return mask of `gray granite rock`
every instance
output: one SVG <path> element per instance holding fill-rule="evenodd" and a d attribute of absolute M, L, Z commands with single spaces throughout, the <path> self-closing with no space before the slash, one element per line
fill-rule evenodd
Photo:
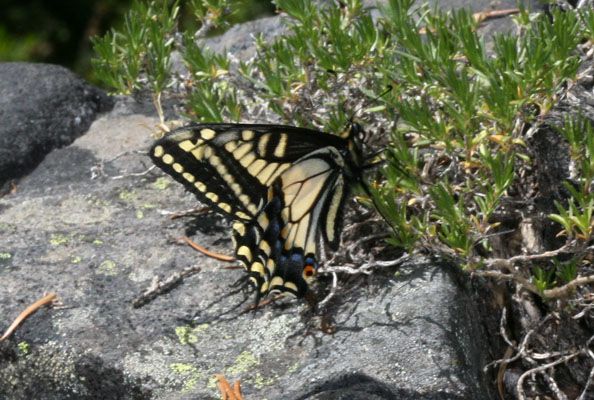
<path fill-rule="evenodd" d="M 229 254 L 231 250 L 227 222 L 213 215 L 171 221 L 162 211 L 184 210 L 197 204 L 178 184 L 156 171 L 143 177 L 90 179 L 90 169 L 102 157 L 109 158 L 121 150 L 106 143 L 126 143 L 132 149 L 145 148 L 152 140 L 138 121 L 155 122 L 131 115 L 129 125 L 122 124 L 120 118 L 98 120 L 89 132 L 72 145 L 52 152 L 32 175 L 22 181 L 18 193 L 0 200 L 0 279 L 4 289 L 0 293 L 1 329 L 25 307 L 47 292 L 56 292 L 64 306 L 40 310 L 27 320 L 10 340 L 0 344 L 0 396 L 19 398 L 184 398 L 217 399 L 213 373 L 221 373 L 229 379 L 242 381 L 245 399 L 329 399 L 333 398 L 467 399 L 488 398 L 487 380 L 480 370 L 488 360 L 478 315 L 466 290 L 458 286 L 448 271 L 423 258 L 396 270 L 358 278 L 341 293 L 331 313 L 336 332 L 329 336 L 318 329 L 319 320 L 304 301 L 282 301 L 250 314 L 242 310 L 254 301 L 240 270 L 225 270 L 222 263 L 201 256 L 170 240 L 186 234 L 212 250 Z M 156 275 L 166 277 L 198 262 L 202 271 L 138 309 L 130 304 Z M 125 166 L 129 172 L 141 172 L 148 164 L 147 156 L 133 155 L 110 167 L 115 173 Z"/>

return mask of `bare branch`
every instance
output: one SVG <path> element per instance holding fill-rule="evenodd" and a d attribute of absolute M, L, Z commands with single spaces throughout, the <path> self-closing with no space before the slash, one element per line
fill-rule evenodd
<path fill-rule="evenodd" d="M 581 354 L 581 352 L 575 352 L 571 354 L 556 360 L 552 362 L 529 370 L 523 373 L 518 380 L 516 389 L 517 389 L 518 396 L 519 400 L 526 400 L 524 393 L 523 384 L 524 380 L 530 375 L 542 372 L 556 365 L 564 363 L 572 359 Z"/>
<path fill-rule="evenodd" d="M 486 267 L 505 267 L 509 271 L 513 271 L 513 266 L 515 263 L 531 261 L 538 260 L 555 257 L 562 253 L 568 252 L 569 245 L 565 245 L 558 249 L 538 254 L 526 255 L 519 255 L 506 259 L 500 258 L 492 259 L 488 259 L 484 262 Z"/>
<path fill-rule="evenodd" d="M 586 395 L 588 391 L 588 389 L 592 384 L 594 380 L 594 366 L 590 371 L 590 372 L 587 383 L 586 384 L 580 396 L 577 400 L 586 400 Z"/>
<path fill-rule="evenodd" d="M 524 337 L 518 349 L 507 337 L 503 325 L 500 325 L 500 330 L 504 339 L 508 345 L 517 350 L 517 354 L 510 358 L 497 360 L 492 362 L 488 364 L 483 368 L 485 372 L 489 367 L 498 365 L 499 364 L 508 364 L 520 358 L 527 358 L 528 356 L 526 349 L 529 340 L 532 335 L 536 332 L 549 320 L 553 317 L 552 314 L 549 314 L 541 320 L 537 326 L 529 331 Z M 502 324 L 505 320 L 504 318 L 505 312 L 502 317 Z M 531 359 L 533 354 L 530 354 Z"/>
<path fill-rule="evenodd" d="M 566 400 L 568 399 L 566 395 L 560 390 L 556 382 L 551 375 L 555 374 L 553 368 L 551 368 L 551 374 L 550 374 L 545 371 L 544 370 L 543 375 L 549 386 L 551 390 L 555 395 L 557 399 L 558 400 Z"/>
<path fill-rule="evenodd" d="M 354 268 L 350 265 L 327 266 L 319 268 L 319 272 L 324 273 L 331 273 L 342 272 L 354 275 L 363 274 L 370 275 L 374 269 L 379 268 L 383 268 L 395 266 L 403 263 L 412 257 L 407 253 L 397 259 L 393 260 L 382 261 L 380 260 L 362 264 L 358 268 Z"/>
<path fill-rule="evenodd" d="M 567 294 L 577 287 L 589 283 L 594 282 L 594 274 L 589 276 L 576 278 L 563 286 L 551 289 L 545 290 L 543 294 L 543 297 L 551 299 L 561 297 Z"/>
<path fill-rule="evenodd" d="M 329 301 L 329 300 L 333 298 L 336 292 L 337 288 L 337 276 L 335 272 L 330 272 L 332 275 L 333 280 L 332 281 L 332 285 L 329 293 L 323 300 L 318 303 L 318 307 L 320 308 L 325 306 Z"/>
<path fill-rule="evenodd" d="M 552 299 L 562 297 L 566 295 L 579 286 L 594 282 L 594 275 L 590 275 L 585 277 L 580 277 L 573 280 L 563 286 L 551 289 L 545 289 L 542 293 L 528 280 L 517 273 L 506 274 L 498 271 L 486 270 L 480 270 L 472 272 L 480 276 L 484 276 L 515 281 L 523 286 L 530 291 L 546 299 Z"/>

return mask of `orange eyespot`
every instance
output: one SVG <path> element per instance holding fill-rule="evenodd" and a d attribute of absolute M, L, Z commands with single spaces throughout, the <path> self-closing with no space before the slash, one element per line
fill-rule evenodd
<path fill-rule="evenodd" d="M 303 270 L 303 275 L 305 279 L 311 279 L 316 273 L 315 267 L 312 265 L 306 265 Z"/>

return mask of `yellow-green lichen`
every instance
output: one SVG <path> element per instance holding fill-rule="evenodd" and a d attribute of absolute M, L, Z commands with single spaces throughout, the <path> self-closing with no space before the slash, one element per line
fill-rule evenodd
<path fill-rule="evenodd" d="M 180 326 L 175 328 L 175 332 L 181 344 L 185 344 L 194 343 L 198 342 L 200 334 L 208 328 L 209 328 L 209 324 L 202 324 L 195 327 L 191 327 L 190 325 Z"/>
<path fill-rule="evenodd" d="M 73 233 L 72 233 L 68 235 L 60 234 L 51 234 L 50 237 L 50 243 L 55 246 L 62 245 L 67 243 L 72 240 L 79 241 L 81 241 L 85 239 L 85 235 Z"/>
<path fill-rule="evenodd" d="M 82 261 L 82 257 L 78 256 L 71 255 L 71 262 L 72 264 L 76 264 Z"/>
<path fill-rule="evenodd" d="M 180 326 L 175 328 L 175 332 L 179 340 L 182 344 L 193 343 L 197 342 L 197 337 L 191 333 L 191 327 L 186 325 L 187 326 Z"/>
<path fill-rule="evenodd" d="M 185 380 L 184 387 L 182 388 L 182 392 L 188 391 L 194 388 L 199 380 L 205 377 L 206 373 L 200 371 L 194 366 L 190 364 L 182 363 L 173 363 L 169 365 L 170 369 L 176 373 L 185 375 L 189 375 Z"/>
<path fill-rule="evenodd" d="M 221 374 L 225 377 L 235 377 L 242 373 L 250 370 L 252 366 L 259 364 L 259 361 L 248 351 L 243 351 L 236 359 L 233 365 L 225 369 Z M 215 388 L 218 380 L 216 377 L 213 376 L 209 378 L 207 386 L 209 388 Z M 264 381 L 262 377 L 263 385 L 268 384 L 268 381 Z M 248 381 L 252 383 L 252 380 Z"/>
<path fill-rule="evenodd" d="M 131 200 L 135 199 L 135 195 L 134 191 L 123 191 L 119 194 L 119 198 L 122 200 Z"/>
<path fill-rule="evenodd" d="M 187 373 L 194 372 L 198 369 L 196 367 L 190 364 L 180 363 L 174 363 L 170 364 L 170 369 L 177 373 L 182 373 L 186 374 Z"/>
<path fill-rule="evenodd" d="M 102 199 L 98 199 L 95 197 L 94 197 L 86 201 L 90 205 L 91 205 L 103 208 L 106 208 L 110 206 L 110 202 L 107 200 Z"/>
<path fill-rule="evenodd" d="M 51 244 L 56 246 L 67 243 L 69 239 L 68 238 L 68 237 L 62 234 L 51 234 L 50 238 L 50 242 Z"/>
<path fill-rule="evenodd" d="M 26 355 L 30 354 L 29 353 L 29 344 L 26 342 L 21 342 L 17 344 L 17 347 Z"/>
<path fill-rule="evenodd" d="M 104 243 L 102 240 L 98 239 L 94 239 L 92 243 L 96 245 L 100 245 Z"/>
<path fill-rule="evenodd" d="M 144 216 L 144 214 L 142 210 L 138 210 L 137 209 L 136 214 L 137 219 L 142 219 Z"/>
<path fill-rule="evenodd" d="M 114 262 L 110 260 L 105 260 L 100 263 L 100 264 L 98 269 L 100 273 L 110 276 L 114 276 L 118 274 L 117 268 L 117 264 Z"/>
<path fill-rule="evenodd" d="M 299 366 L 299 363 L 298 362 L 294 364 L 287 369 L 288 374 L 289 373 L 292 373 L 296 371 Z"/>
<path fill-rule="evenodd" d="M 236 359 L 233 366 L 226 369 L 226 374 L 233 375 L 237 375 L 243 372 L 249 371 L 252 366 L 260 364 L 253 354 L 246 350 L 241 353 Z"/>
<path fill-rule="evenodd" d="M 278 374 L 273 377 L 266 379 L 259 373 L 257 373 L 253 379 L 246 381 L 247 382 L 251 382 L 256 388 L 261 389 L 265 386 L 269 386 L 275 383 L 275 382 L 278 378 Z"/>
<path fill-rule="evenodd" d="M 12 257 L 10 253 L 4 252 L 0 252 L 0 259 L 10 259 Z"/>
<path fill-rule="evenodd" d="M 160 177 L 153 183 L 153 186 L 158 189 L 164 189 L 169 185 L 169 181 L 166 178 Z"/>
<path fill-rule="evenodd" d="M 209 377 L 207 385 L 207 388 L 212 389 L 218 388 L 217 387 L 218 379 L 217 377 L 213 375 L 214 376 Z"/>

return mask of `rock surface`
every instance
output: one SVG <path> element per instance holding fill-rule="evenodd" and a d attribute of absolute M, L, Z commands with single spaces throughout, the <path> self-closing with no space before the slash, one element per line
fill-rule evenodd
<path fill-rule="evenodd" d="M 378 398 L 480 398 L 487 386 L 479 368 L 487 362 L 481 342 L 479 319 L 470 299 L 446 271 L 422 259 L 399 270 L 354 280 L 353 287 L 341 294 L 333 312 L 334 335 L 325 334 L 317 328 L 319 320 L 304 302 L 286 301 L 266 307 L 256 313 L 245 313 L 243 309 L 254 300 L 244 283 L 242 270 L 221 270 L 222 263 L 197 255 L 188 247 L 170 241 L 187 233 L 207 248 L 224 253 L 231 251 L 227 222 L 213 215 L 172 221 L 160 211 L 184 210 L 197 203 L 176 184 L 156 170 L 145 176 L 113 179 L 108 175 L 144 171 L 150 162 L 145 155 L 131 155 L 103 168 L 104 178 L 91 180 L 91 169 L 101 158 L 111 158 L 122 150 L 146 148 L 152 142 L 146 128 L 157 121 L 137 115 L 113 119 L 109 116 L 96 121 L 90 131 L 68 147 L 51 152 L 35 172 L 20 182 L 18 192 L 0 200 L 0 277 L 4 290 L 0 293 L 1 327 L 5 328 L 21 310 L 47 292 L 56 292 L 63 305 L 36 311 L 8 341 L 0 344 L 0 398 L 156 398 L 217 398 L 214 372 L 242 382 L 245 399 L 318 398 Z M 165 278 L 198 262 L 201 271 L 138 309 L 130 304 L 150 283 L 155 275 Z"/>
<path fill-rule="evenodd" d="M 101 90 L 89 84 L 67 69 L 56 65 L 13 62 L 0 64 L 0 154 L 0 188 L 10 180 L 19 178 L 36 167 L 47 153 L 54 149 L 70 144 L 78 137 L 87 131 L 98 114 L 110 110 L 114 101 Z"/>

